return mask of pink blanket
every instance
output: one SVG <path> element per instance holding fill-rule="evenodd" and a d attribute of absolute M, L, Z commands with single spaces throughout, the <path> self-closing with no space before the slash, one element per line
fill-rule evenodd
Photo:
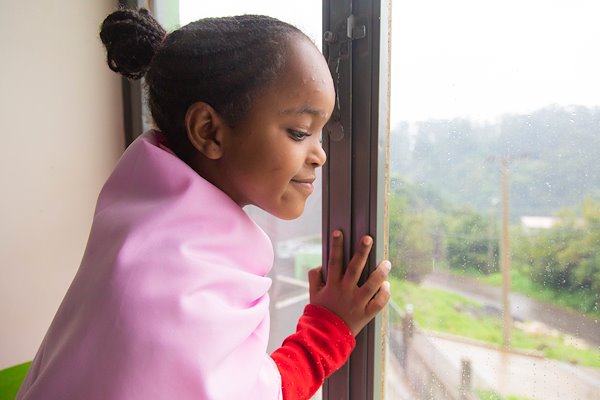
<path fill-rule="evenodd" d="M 266 276 L 272 265 L 273 253 L 269 238 L 228 196 L 203 179 L 179 159 L 158 145 L 158 132 L 150 131 L 139 138 L 128 148 L 100 194 L 88 243 L 81 265 L 43 341 L 17 399 L 143 400 L 152 399 L 276 399 L 281 397 L 281 379 L 276 366 L 266 352 L 269 328 L 268 293 L 271 282 Z"/>

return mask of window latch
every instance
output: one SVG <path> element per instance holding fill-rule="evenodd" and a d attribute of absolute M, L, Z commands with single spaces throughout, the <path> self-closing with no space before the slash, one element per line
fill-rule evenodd
<path fill-rule="evenodd" d="M 347 19 L 347 37 L 352 40 L 364 38 L 366 37 L 366 25 L 361 23 L 361 18 L 357 17 L 352 13 Z"/>
<path fill-rule="evenodd" d="M 336 105 L 333 112 L 332 119 L 328 125 L 327 131 L 330 139 L 334 142 L 339 142 L 343 140 L 347 132 L 351 132 L 351 111 L 342 112 L 342 108 L 340 104 L 340 92 L 345 99 L 351 99 L 351 56 L 352 42 L 355 40 L 365 38 L 367 33 L 366 23 L 367 19 L 350 14 L 348 17 L 340 19 L 335 29 L 323 32 L 323 40 L 328 44 L 329 52 L 328 62 L 334 81 L 336 89 Z M 347 111 L 350 107 L 345 108 Z"/>
<path fill-rule="evenodd" d="M 362 23 L 361 18 L 351 14 L 346 21 L 346 37 L 352 40 L 364 38 L 366 37 L 366 25 Z M 324 34 L 324 39 L 327 43 L 332 44 L 337 42 L 339 38 L 337 32 L 331 31 L 325 31 Z"/>

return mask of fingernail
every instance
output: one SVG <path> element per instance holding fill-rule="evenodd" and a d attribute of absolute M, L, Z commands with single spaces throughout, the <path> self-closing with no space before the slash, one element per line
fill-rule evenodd
<path fill-rule="evenodd" d="M 332 235 L 334 238 L 338 238 L 341 237 L 341 231 L 337 230 L 334 230 L 332 234 Z"/>
<path fill-rule="evenodd" d="M 385 290 L 386 288 L 389 292 L 390 288 L 390 282 L 388 281 L 384 281 L 383 284 Z"/>
<path fill-rule="evenodd" d="M 362 239 L 364 245 L 368 245 L 367 246 L 372 244 L 372 238 L 368 236 L 366 236 Z"/>
<path fill-rule="evenodd" d="M 383 262 L 383 266 L 387 274 L 388 273 L 389 273 L 391 269 L 391 262 L 387 260 L 384 260 Z"/>

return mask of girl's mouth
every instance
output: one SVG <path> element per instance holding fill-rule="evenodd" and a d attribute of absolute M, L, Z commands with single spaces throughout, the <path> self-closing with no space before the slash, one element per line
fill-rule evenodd
<path fill-rule="evenodd" d="M 314 178 L 310 178 L 306 179 L 292 179 L 291 182 L 296 188 L 308 195 L 310 195 L 314 190 Z"/>

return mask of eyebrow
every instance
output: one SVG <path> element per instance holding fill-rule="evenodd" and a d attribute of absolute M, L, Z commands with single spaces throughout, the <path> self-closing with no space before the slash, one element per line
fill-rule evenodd
<path fill-rule="evenodd" d="M 321 117 L 327 116 L 325 112 L 319 109 L 314 108 L 308 105 L 301 105 L 303 106 L 287 109 L 281 112 L 281 114 L 308 114 Z"/>

